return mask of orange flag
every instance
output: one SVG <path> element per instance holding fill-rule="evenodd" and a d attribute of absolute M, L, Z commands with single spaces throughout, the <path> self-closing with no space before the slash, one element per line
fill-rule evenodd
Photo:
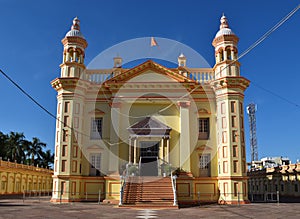
<path fill-rule="evenodd" d="M 151 44 L 150 42 L 151 47 L 155 46 L 159 46 L 157 42 L 154 37 L 151 37 Z"/>

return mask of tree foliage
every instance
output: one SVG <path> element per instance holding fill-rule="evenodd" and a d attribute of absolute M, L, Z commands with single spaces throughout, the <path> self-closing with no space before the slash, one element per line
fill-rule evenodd
<path fill-rule="evenodd" d="M 46 150 L 46 144 L 40 141 L 41 140 L 33 136 L 32 141 L 26 140 L 23 133 L 15 132 L 10 132 L 9 134 L 5 134 L 0 131 L 0 156 L 4 160 L 8 160 L 12 162 L 16 162 L 21 163 L 43 167 L 48 168 L 52 166 L 54 162 L 54 155 L 50 150 Z"/>

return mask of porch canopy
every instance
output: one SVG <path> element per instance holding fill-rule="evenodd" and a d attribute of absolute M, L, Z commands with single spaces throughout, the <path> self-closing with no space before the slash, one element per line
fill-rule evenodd
<path fill-rule="evenodd" d="M 170 127 L 164 124 L 156 119 L 152 117 L 146 117 L 146 118 L 138 122 L 127 128 L 131 135 L 140 136 L 156 136 L 169 137 L 171 129 Z"/>
<path fill-rule="evenodd" d="M 156 157 L 162 159 L 166 159 L 169 163 L 169 153 L 170 143 L 169 143 L 171 128 L 153 117 L 147 117 L 139 121 L 127 128 L 130 134 L 129 141 L 129 163 L 133 162 L 134 164 L 138 163 L 141 157 L 145 155 L 150 153 L 154 156 L 153 154 L 156 153 Z M 152 140 L 153 145 L 149 144 Z M 147 140 L 144 140 L 146 136 Z"/>

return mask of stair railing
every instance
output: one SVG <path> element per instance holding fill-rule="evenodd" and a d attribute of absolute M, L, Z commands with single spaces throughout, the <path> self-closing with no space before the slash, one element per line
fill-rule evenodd
<path fill-rule="evenodd" d="M 142 166 L 141 161 L 142 157 L 140 156 L 138 169 L 139 173 L 139 176 L 141 176 L 141 164 Z"/>
<path fill-rule="evenodd" d="M 120 189 L 120 197 L 119 204 L 120 206 L 123 205 L 123 197 L 126 184 L 126 176 L 122 175 L 120 175 L 121 188 Z"/>
<path fill-rule="evenodd" d="M 171 179 L 172 183 L 173 195 L 173 206 L 177 206 L 178 204 L 177 200 L 176 187 L 176 180 L 177 176 L 175 174 L 174 177 L 171 170 Z"/>

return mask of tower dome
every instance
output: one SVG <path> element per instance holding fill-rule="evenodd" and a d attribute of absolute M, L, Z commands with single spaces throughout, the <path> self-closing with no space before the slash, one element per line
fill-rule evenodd
<path fill-rule="evenodd" d="M 217 33 L 215 37 L 216 38 L 223 35 L 235 35 L 233 31 L 229 28 L 228 21 L 225 15 L 223 14 L 220 20 L 220 29 Z"/>
<path fill-rule="evenodd" d="M 71 26 L 71 30 L 66 33 L 65 37 L 79 37 L 84 38 L 84 37 L 80 30 L 80 21 L 76 16 L 73 20 L 73 25 Z"/>

